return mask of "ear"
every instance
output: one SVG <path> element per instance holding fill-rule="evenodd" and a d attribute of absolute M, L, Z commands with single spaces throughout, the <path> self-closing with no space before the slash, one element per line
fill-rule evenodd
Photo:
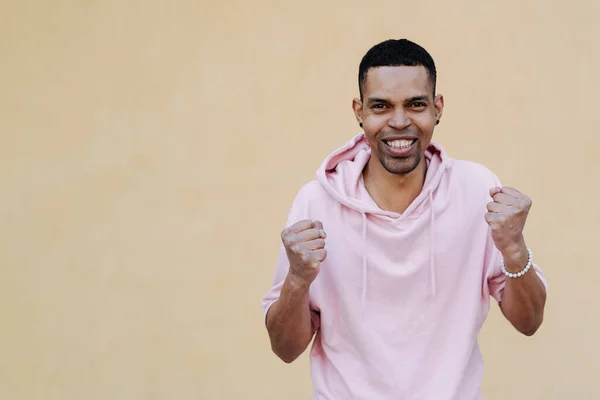
<path fill-rule="evenodd" d="M 435 96 L 434 100 L 434 104 L 436 121 L 439 122 L 441 118 L 443 113 L 444 103 L 444 99 L 442 94 L 439 94 Z"/>
<path fill-rule="evenodd" d="M 357 122 L 361 125 L 363 121 L 362 110 L 362 101 L 358 98 L 354 98 L 352 104 L 352 106 Z"/>

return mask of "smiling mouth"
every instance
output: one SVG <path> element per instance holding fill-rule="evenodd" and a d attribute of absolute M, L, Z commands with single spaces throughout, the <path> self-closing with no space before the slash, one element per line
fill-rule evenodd
<path fill-rule="evenodd" d="M 389 147 L 393 149 L 397 149 L 400 150 L 410 148 L 416 141 L 416 139 L 397 139 L 393 140 L 389 140 L 389 141 L 384 140 L 384 143 Z"/>

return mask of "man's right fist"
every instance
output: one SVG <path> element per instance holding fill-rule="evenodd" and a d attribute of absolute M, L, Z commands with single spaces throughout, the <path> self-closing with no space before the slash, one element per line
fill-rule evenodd
<path fill-rule="evenodd" d="M 325 242 L 326 235 L 323 229 L 322 223 L 318 221 L 304 220 L 292 225 L 283 231 L 281 235 L 290 265 L 289 273 L 306 284 L 311 284 L 319 273 L 320 262 L 324 261 L 326 257 Z"/>

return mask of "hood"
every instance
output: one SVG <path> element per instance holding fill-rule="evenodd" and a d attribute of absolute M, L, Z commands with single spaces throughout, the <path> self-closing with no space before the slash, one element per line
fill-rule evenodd
<path fill-rule="evenodd" d="M 370 157 L 371 150 L 366 140 L 364 133 L 360 133 L 348 141 L 345 145 L 331 153 L 323 162 L 317 172 L 317 179 L 327 192 L 335 199 L 346 206 L 359 212 L 381 217 L 398 218 L 404 218 L 415 217 L 414 213 L 427 198 L 437 187 L 448 164 L 448 158 L 444 150 L 437 143 L 431 142 L 425 153 L 426 160 L 428 165 L 425 181 L 421 193 L 401 216 L 397 213 L 379 209 L 374 203 L 359 195 L 360 185 L 363 185 L 362 178 L 362 172 Z"/>
<path fill-rule="evenodd" d="M 317 172 L 317 178 L 321 185 L 332 197 L 345 206 L 358 212 L 362 217 L 363 281 L 362 303 L 364 307 L 367 291 L 368 265 L 368 219 L 373 217 L 398 222 L 409 219 L 418 218 L 429 218 L 429 243 L 431 294 L 435 296 L 435 233 L 434 229 L 435 219 L 435 211 L 433 205 L 433 199 L 437 188 L 449 164 L 447 155 L 443 149 L 435 143 L 431 142 L 425 153 L 426 160 L 428 165 L 425 181 L 421 192 L 404 213 L 400 214 L 380 209 L 368 195 L 364 195 L 365 191 L 362 176 L 362 172 L 370 157 L 371 151 L 363 132 L 348 141 L 345 145 L 331 153 L 323 162 Z"/>

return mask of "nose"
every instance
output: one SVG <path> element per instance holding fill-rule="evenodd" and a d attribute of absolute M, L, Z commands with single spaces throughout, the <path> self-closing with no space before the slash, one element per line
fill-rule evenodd
<path fill-rule="evenodd" d="M 409 115 L 405 111 L 404 109 L 400 108 L 401 109 L 396 109 L 389 119 L 388 122 L 388 126 L 398 130 L 401 130 L 409 126 L 411 122 Z"/>

